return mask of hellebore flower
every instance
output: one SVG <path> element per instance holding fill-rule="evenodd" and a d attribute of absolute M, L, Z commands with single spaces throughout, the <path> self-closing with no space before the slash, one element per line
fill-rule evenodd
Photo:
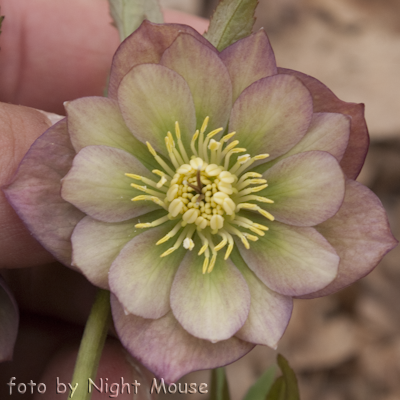
<path fill-rule="evenodd" d="M 276 346 L 290 319 L 293 297 L 314 297 L 335 292 L 367 274 L 395 244 L 382 205 L 373 193 L 355 181 L 366 155 L 369 140 L 361 105 L 342 102 L 317 80 L 295 71 L 278 69 L 266 34 L 262 30 L 233 44 L 220 53 L 191 27 L 173 24 L 157 25 L 145 21 L 140 28 L 122 43 L 114 56 L 109 87 L 109 98 L 87 97 L 66 103 L 67 118 L 52 127 L 35 142 L 22 163 L 15 179 L 6 192 L 11 203 L 38 239 L 63 262 L 79 270 L 95 285 L 111 290 L 114 324 L 121 340 L 127 349 L 157 375 L 171 382 L 191 371 L 225 365 L 244 355 L 256 344 Z"/>

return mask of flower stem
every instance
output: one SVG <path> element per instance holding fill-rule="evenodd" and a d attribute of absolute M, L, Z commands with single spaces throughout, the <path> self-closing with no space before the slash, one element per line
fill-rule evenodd
<path fill-rule="evenodd" d="M 110 292 L 105 290 L 100 289 L 97 294 L 85 327 L 79 350 L 71 384 L 72 388 L 67 399 L 73 398 L 75 400 L 90 400 L 92 393 L 89 393 L 88 386 L 88 382 L 89 378 L 95 380 L 100 359 L 111 320 L 110 296 Z"/>

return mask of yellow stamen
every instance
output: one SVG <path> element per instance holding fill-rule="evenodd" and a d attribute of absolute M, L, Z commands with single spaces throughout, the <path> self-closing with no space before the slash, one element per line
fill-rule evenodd
<path fill-rule="evenodd" d="M 207 273 L 211 273 L 215 265 L 216 260 L 217 256 L 217 253 L 215 252 L 212 257 L 209 265 L 207 271 Z"/>
<path fill-rule="evenodd" d="M 245 196 L 240 198 L 240 201 L 244 202 L 251 201 L 257 201 L 259 202 L 273 204 L 274 202 L 274 201 L 265 197 L 263 197 L 255 195 L 248 195 L 250 196 Z"/>
<path fill-rule="evenodd" d="M 244 181 L 243 180 L 240 184 L 239 182 L 236 187 L 239 191 L 250 185 L 255 184 L 265 184 L 267 181 L 264 179 L 249 179 Z"/>
<path fill-rule="evenodd" d="M 245 196 L 249 194 L 254 193 L 261 191 L 267 187 L 268 187 L 268 184 L 264 184 L 264 185 L 249 188 L 239 191 L 239 196 Z"/>
<path fill-rule="evenodd" d="M 167 233 L 164 237 L 157 241 L 156 244 L 157 245 L 161 244 L 167 241 L 171 238 L 174 237 L 181 227 L 182 227 L 181 222 L 178 222 L 171 231 Z"/>
<path fill-rule="evenodd" d="M 133 183 L 131 183 L 131 186 L 136 189 L 149 194 L 160 198 L 160 199 L 164 197 L 165 195 L 165 193 L 163 193 L 157 192 L 151 189 L 149 189 L 145 186 L 141 186 Z"/>
<path fill-rule="evenodd" d="M 261 174 L 254 172 L 250 171 L 252 172 L 248 172 L 242 175 L 238 181 L 239 184 L 243 182 L 245 180 L 249 178 L 262 178 L 262 174 Z"/>
<path fill-rule="evenodd" d="M 231 155 L 237 153 L 244 152 L 247 150 L 244 148 L 235 148 L 231 150 L 230 150 L 225 157 L 224 167 L 226 171 L 229 167 L 229 163 Z"/>
<path fill-rule="evenodd" d="M 160 257 L 164 257 L 170 254 L 179 248 L 183 241 L 189 229 L 186 227 L 182 232 L 175 243 L 173 247 L 169 248 L 168 250 L 163 253 L 162 253 Z"/>
<path fill-rule="evenodd" d="M 199 131 L 197 129 L 193 136 L 191 141 L 191 145 L 190 146 L 192 151 L 195 156 L 198 156 L 198 153 L 196 149 L 195 148 L 195 143 L 199 135 Z"/>
<path fill-rule="evenodd" d="M 189 158 L 187 154 L 184 146 L 181 139 L 181 134 L 179 125 L 178 121 L 175 121 L 175 133 L 177 138 L 178 144 L 179 149 L 183 158 L 185 162 L 185 163 L 189 163 Z"/>
<path fill-rule="evenodd" d="M 173 170 L 166 164 L 164 160 L 162 160 L 160 156 L 158 156 L 156 152 L 149 142 L 146 142 L 146 144 L 150 152 L 158 163 L 166 172 L 166 173 L 172 177 L 174 174 Z"/>
<path fill-rule="evenodd" d="M 142 201 L 147 200 L 152 201 L 163 208 L 167 210 L 167 207 L 165 203 L 159 198 L 154 196 L 140 195 L 131 199 L 131 201 Z"/>
<path fill-rule="evenodd" d="M 158 183 L 155 182 L 150 179 L 134 174 L 125 173 L 126 176 L 136 180 L 138 180 L 143 182 L 147 185 L 149 185 L 155 188 L 157 188 L 166 193 L 167 189 L 160 187 L 163 185 L 159 186 L 158 187 Z M 166 181 L 165 176 L 164 178 L 164 184 Z"/>
<path fill-rule="evenodd" d="M 256 161 L 264 159 L 270 156 L 268 155 L 270 154 L 262 154 L 254 157 L 253 157 L 243 164 L 239 169 L 234 171 L 232 169 L 231 171 L 232 173 L 236 173 L 237 176 L 241 175 L 243 171 L 244 171 L 248 168 Z"/>
<path fill-rule="evenodd" d="M 168 221 L 168 216 L 164 216 L 164 217 L 158 219 L 150 223 L 139 223 L 134 226 L 137 228 L 146 228 L 155 227 L 160 225 L 167 221 Z"/>
<path fill-rule="evenodd" d="M 207 270 L 209 262 L 209 255 L 206 255 L 203 263 L 202 272 L 204 275 L 207 271 Z"/>

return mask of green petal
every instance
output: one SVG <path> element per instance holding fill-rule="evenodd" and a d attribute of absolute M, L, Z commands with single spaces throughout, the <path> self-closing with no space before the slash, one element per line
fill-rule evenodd
<path fill-rule="evenodd" d="M 214 344 L 208 341 L 196 338 L 184 330 L 176 320 L 171 311 L 159 319 L 144 319 L 131 314 L 125 315 L 123 307 L 118 303 L 115 296 L 111 296 L 112 313 L 116 330 L 121 341 L 126 349 L 147 368 L 157 376 L 164 378 L 166 382 L 176 382 L 184 375 L 195 370 L 214 368 L 228 364 L 243 356 L 251 350 L 254 346 L 235 337 Z"/>
<path fill-rule="evenodd" d="M 74 159 L 72 168 L 62 181 L 62 197 L 93 218 L 106 222 L 120 222 L 159 208 L 160 207 L 148 201 L 140 201 L 132 202 L 131 199 L 144 193 L 130 186 L 132 182 L 140 184 L 139 182 L 127 177 L 124 173 L 133 173 L 153 179 L 151 174 L 134 156 L 120 149 L 104 146 L 87 146 L 80 151 Z"/>
<path fill-rule="evenodd" d="M 275 75 L 257 81 L 243 91 L 234 104 L 231 114 L 229 131 L 237 131 L 235 138 L 240 141 L 240 147 L 246 148 L 249 154 L 253 156 L 266 153 L 270 155 L 269 161 L 285 153 L 302 139 L 307 131 L 311 121 L 313 112 L 311 94 L 298 79 L 288 75 Z"/>
<path fill-rule="evenodd" d="M 340 209 L 344 196 L 345 182 L 343 174 L 337 160 L 327 152 L 311 151 L 309 152 L 301 153 L 285 158 L 263 174 L 269 186 L 258 194 L 274 201 L 274 204 L 263 205 L 278 221 L 297 226 L 313 226 L 322 222 L 333 216 Z"/>
<path fill-rule="evenodd" d="M 144 64 L 133 68 L 121 82 L 118 93 L 118 100 L 125 122 L 134 135 L 143 142 L 149 141 L 154 148 L 164 155 L 168 155 L 165 144 L 165 139 L 168 131 L 175 132 L 175 122 L 178 121 L 181 129 L 183 143 L 188 145 L 195 130 L 196 123 L 195 110 L 192 96 L 189 87 L 183 78 L 174 71 L 161 65 L 153 64 Z"/>
<path fill-rule="evenodd" d="M 396 246 L 398 242 L 392 235 L 385 210 L 377 196 L 367 188 L 357 182 L 348 180 L 346 184 L 346 195 L 342 206 L 335 216 L 316 227 L 316 228 L 329 242 L 336 250 L 340 258 L 339 270 L 337 278 L 325 288 L 304 297 L 310 298 L 319 297 L 333 293 L 349 285 L 368 274 L 379 262 L 385 254 Z"/>
<path fill-rule="evenodd" d="M 133 136 L 127 127 L 123 119 L 117 103 L 110 99 L 99 97 L 87 97 L 64 103 L 67 112 L 68 130 L 71 140 L 76 152 L 87 146 L 94 145 L 103 145 L 118 148 L 126 151 L 134 155 L 150 169 L 158 168 L 158 165 L 149 152 L 146 146 Z"/>
<path fill-rule="evenodd" d="M 292 298 L 275 292 L 270 289 L 249 269 L 240 255 L 238 250 L 235 247 L 230 257 L 245 279 L 249 288 L 251 296 L 251 304 L 248 317 L 244 325 L 235 335 L 241 339 L 249 342 L 269 346 L 275 349 L 289 322 L 292 313 L 293 303 Z"/>
<path fill-rule="evenodd" d="M 331 154 L 339 161 L 342 159 L 348 143 L 350 131 L 350 125 L 351 119 L 346 115 L 335 113 L 314 113 L 310 126 L 306 134 L 297 145 L 296 145 L 285 154 L 270 162 L 265 163 L 256 168 L 257 172 L 261 173 L 270 168 L 282 159 L 303 152 L 316 150 L 325 151 Z"/>
<path fill-rule="evenodd" d="M 109 290 L 108 278 L 108 274 L 112 263 L 126 244 L 136 236 L 144 232 L 134 226 L 140 222 L 150 222 L 159 218 L 167 213 L 163 210 L 158 210 L 126 221 L 115 223 L 102 222 L 87 216 L 81 220 L 75 228 L 71 238 L 73 250 L 72 257 L 73 265 L 79 268 L 89 281 L 95 285 Z"/>
<path fill-rule="evenodd" d="M 248 266 L 264 284 L 274 291 L 289 296 L 299 296 L 314 292 L 323 288 L 333 281 L 336 276 L 339 262 L 339 258 L 334 249 L 323 236 L 313 228 L 307 227 L 297 227 L 286 225 L 275 221 L 267 224 L 270 229 L 259 240 L 250 244 L 250 249 L 246 250 L 240 240 L 236 240 L 241 255 Z M 258 223 L 265 224 L 265 219 L 259 215 L 247 213 L 242 214 Z"/>
<path fill-rule="evenodd" d="M 226 127 L 232 105 L 232 90 L 231 81 L 227 69 L 216 53 L 206 46 L 202 44 L 192 36 L 188 34 L 181 33 L 170 47 L 166 50 L 159 63 L 175 71 L 185 79 L 191 91 L 193 98 L 196 111 L 196 128 L 200 129 L 205 118 L 209 116 L 211 130 L 222 127 Z"/>
<path fill-rule="evenodd" d="M 233 102 L 237 99 L 243 90 L 259 79 L 274 75 L 277 73 L 275 58 L 273 51 L 265 31 L 262 28 L 260 31 L 236 42 L 222 51 L 220 57 L 228 69 L 232 81 L 233 91 Z"/>
<path fill-rule="evenodd" d="M 187 250 L 181 246 L 171 254 L 165 257 L 159 257 L 174 244 L 176 239 L 172 239 L 157 246 L 156 242 L 168 233 L 177 222 L 170 221 L 158 227 L 150 229 L 132 239 L 122 250 L 111 266 L 109 277 L 109 282 L 111 290 L 123 305 L 126 311 L 141 317 L 154 319 L 162 317 L 170 310 L 170 302 L 169 298 L 172 282 L 176 272 Z"/>
<path fill-rule="evenodd" d="M 204 258 L 198 256 L 195 251 L 186 255 L 175 277 L 171 292 L 171 307 L 175 317 L 187 332 L 199 338 L 208 340 L 214 343 L 219 341 L 228 339 L 236 333 L 243 325 L 249 313 L 250 301 L 250 294 L 246 282 L 243 277 L 230 260 L 224 261 L 221 256 L 217 257 L 215 266 L 211 273 L 202 274 L 202 267 Z"/>

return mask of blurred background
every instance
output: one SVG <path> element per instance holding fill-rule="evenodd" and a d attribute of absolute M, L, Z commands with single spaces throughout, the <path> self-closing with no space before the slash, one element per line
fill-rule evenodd
<path fill-rule="evenodd" d="M 400 239 L 400 0 L 260 0 L 255 28 L 264 27 L 269 36 L 279 66 L 298 70 L 315 77 L 328 86 L 341 100 L 366 104 L 366 118 L 371 137 L 371 147 L 359 180 L 373 190 L 380 198 L 387 210 L 394 235 Z M 370 275 L 348 288 L 334 295 L 319 299 L 297 301 L 291 322 L 277 350 L 285 355 L 297 373 L 302 400 L 400 400 L 400 247 L 396 247 Z M 227 368 L 230 387 L 233 400 L 241 399 L 249 387 L 276 358 L 276 352 L 258 345 L 250 354 Z M 208 18 L 219 0 L 160 0 L 163 6 L 196 14 Z M 207 382 L 209 372 L 199 372 L 187 376 L 187 382 Z M 184 398 L 184 395 L 170 395 L 165 398 Z"/>

